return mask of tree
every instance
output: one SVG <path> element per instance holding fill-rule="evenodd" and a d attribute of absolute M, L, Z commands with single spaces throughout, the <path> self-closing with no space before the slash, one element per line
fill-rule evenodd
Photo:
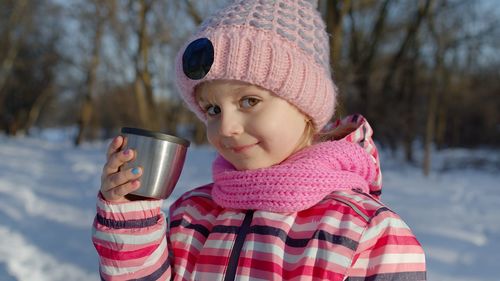
<path fill-rule="evenodd" d="M 2 32 L 2 46 L 3 55 L 0 61 L 0 92 L 1 92 L 12 70 L 18 53 L 22 38 L 22 36 L 26 31 L 27 27 L 24 22 L 26 17 L 27 10 L 29 9 L 27 0 L 21 0 L 17 1 L 7 1 L 4 8 L 9 9 L 9 5 L 12 11 L 9 16 Z M 1 95 L 0 100 L 1 102 Z"/>
<path fill-rule="evenodd" d="M 11 11 L 5 26 L 5 30 L 1 30 L 1 35 L 5 40 L 0 42 L 0 61 L 1 65 L 0 78 L 0 126 L 9 134 L 16 135 L 19 131 L 26 132 L 36 122 L 41 107 L 51 99 L 54 88 L 55 78 L 55 70 L 60 56 L 56 47 L 59 41 L 58 27 L 53 25 L 54 19 L 58 19 L 59 9 L 56 5 L 44 4 L 22 1 L 10 2 L 1 3 L 7 11 Z M 53 33 L 47 34 L 47 30 L 53 30 Z"/>
<path fill-rule="evenodd" d="M 160 128 L 159 119 L 157 113 L 153 92 L 151 73 L 148 66 L 149 64 L 149 51 L 151 47 L 151 42 L 147 27 L 148 26 L 147 21 L 148 15 L 150 14 L 153 2 L 152 0 L 140 0 L 139 3 L 140 6 L 138 16 L 137 40 L 138 44 L 137 52 L 135 58 L 135 68 L 136 74 L 134 84 L 134 90 L 138 107 L 138 113 L 141 126 L 147 128 L 154 130 L 159 130 Z"/>
<path fill-rule="evenodd" d="M 376 11 L 375 2 L 364 3 L 364 6 L 360 6 L 360 2 L 356 2 L 357 6 L 351 1 L 349 7 L 350 33 L 349 57 L 354 73 L 354 79 L 353 83 L 359 93 L 361 99 L 360 102 L 362 105 L 360 110 L 367 118 L 371 118 L 374 114 L 372 108 L 373 90 L 373 86 L 370 80 L 374 75 L 374 69 L 375 61 L 379 55 L 378 54 L 384 32 L 386 28 L 387 14 L 392 0 L 385 0 Z M 358 27 L 355 13 L 359 10 L 365 9 L 369 9 L 377 12 L 375 16 L 375 20 L 372 28 L 368 34 L 363 33 Z"/>
<path fill-rule="evenodd" d="M 94 33 L 92 41 L 92 48 L 90 60 L 87 67 L 86 82 L 86 87 L 78 120 L 78 133 L 75 139 L 75 145 L 79 146 L 82 142 L 86 131 L 90 123 L 92 117 L 94 104 L 93 101 L 97 91 L 97 71 L 100 63 L 101 57 L 102 39 L 104 31 L 105 23 L 111 14 L 112 9 L 111 8 L 110 2 L 94 0 L 90 4 L 93 10 L 88 19 L 89 23 L 93 26 Z"/>

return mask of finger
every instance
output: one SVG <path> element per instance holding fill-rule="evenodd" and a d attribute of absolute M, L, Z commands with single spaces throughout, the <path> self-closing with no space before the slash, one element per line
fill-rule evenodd
<path fill-rule="evenodd" d="M 123 141 L 122 148 L 127 146 L 128 140 L 129 139 L 125 136 L 122 136 Z"/>
<path fill-rule="evenodd" d="M 108 158 L 114 153 L 118 151 L 122 146 L 124 142 L 124 138 L 121 136 L 116 136 L 111 142 L 108 147 L 107 152 L 107 158 Z"/>
<path fill-rule="evenodd" d="M 110 191 L 110 197 L 114 200 L 122 200 L 124 196 L 136 190 L 140 187 L 140 181 L 138 180 L 135 180 L 128 182 L 115 188 Z"/>
<path fill-rule="evenodd" d="M 108 191 L 119 186 L 131 181 L 138 179 L 142 174 L 142 169 L 139 167 L 134 167 L 136 168 L 129 169 L 125 171 L 121 171 L 111 175 L 106 178 L 102 187 L 102 191 Z"/>
<path fill-rule="evenodd" d="M 109 157 L 108 162 L 104 165 L 103 170 L 103 174 L 104 176 L 108 176 L 115 173 L 119 171 L 121 166 L 125 163 L 130 161 L 134 159 L 134 157 L 135 153 L 133 149 L 128 148 L 128 149 L 114 153 Z"/>

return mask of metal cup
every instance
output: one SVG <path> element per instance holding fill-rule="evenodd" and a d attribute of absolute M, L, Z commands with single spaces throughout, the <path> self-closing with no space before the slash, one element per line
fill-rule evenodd
<path fill-rule="evenodd" d="M 190 144 L 187 140 L 177 137 L 169 135 L 136 128 L 123 127 L 121 130 L 122 135 L 127 139 L 123 149 L 132 148 L 135 152 L 135 160 L 125 163 L 122 169 L 127 169 L 140 166 L 142 167 L 143 173 L 140 179 L 141 183 L 141 187 L 137 190 L 131 193 L 132 194 L 150 198 L 165 199 L 171 194 L 180 176 L 185 160 L 187 149 Z"/>

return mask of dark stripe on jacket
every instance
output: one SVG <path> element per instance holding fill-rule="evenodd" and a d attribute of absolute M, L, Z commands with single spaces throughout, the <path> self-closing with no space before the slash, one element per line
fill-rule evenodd
<path fill-rule="evenodd" d="M 312 237 L 299 239 L 289 237 L 286 232 L 281 229 L 273 227 L 259 225 L 255 225 L 250 228 L 249 233 L 253 233 L 263 235 L 269 235 L 279 237 L 286 245 L 297 248 L 302 247 L 306 247 L 310 240 L 315 239 L 329 242 L 333 244 L 341 245 L 355 251 L 358 246 L 358 242 L 346 237 L 338 235 L 334 235 L 323 230 L 316 230 Z"/>
<path fill-rule="evenodd" d="M 240 228 L 239 226 L 229 226 L 221 225 L 217 225 L 213 227 L 212 232 L 215 233 L 229 233 L 234 234 L 238 233 L 238 232 Z"/>
<path fill-rule="evenodd" d="M 423 272 L 407 272 L 387 273 L 383 273 L 369 276 L 365 277 L 349 277 L 344 281 L 422 281 L 426 280 L 426 273 L 425 271 Z"/>
<path fill-rule="evenodd" d="M 156 224 L 160 218 L 160 215 L 144 219 L 132 220 L 128 220 L 122 221 L 110 219 L 105 218 L 98 214 L 97 214 L 95 219 L 99 222 L 98 223 L 107 227 L 115 229 L 124 229 L 141 228 L 148 227 L 152 226 Z"/>
<path fill-rule="evenodd" d="M 149 275 L 141 278 L 133 279 L 128 279 L 131 281 L 156 281 L 167 271 L 170 266 L 170 263 L 171 261 L 169 256 L 165 261 L 161 266 L 161 267 Z M 101 281 L 105 281 L 101 271 L 100 277 Z"/>
<path fill-rule="evenodd" d="M 170 225 L 170 228 L 173 228 L 181 226 L 188 229 L 192 229 L 198 232 L 204 236 L 206 238 L 209 236 L 210 232 L 206 227 L 200 224 L 193 224 L 183 219 L 179 219 L 181 220 L 172 221 Z"/>
<path fill-rule="evenodd" d="M 286 232 L 281 229 L 273 227 L 259 225 L 251 226 L 248 233 L 251 233 L 263 235 L 271 235 L 280 238 L 286 245 L 297 248 L 306 247 L 310 240 L 315 239 L 329 242 L 337 245 L 341 245 L 355 251 L 358 246 L 358 242 L 347 237 L 338 235 L 334 235 L 323 230 L 316 230 L 312 236 L 313 237 L 298 239 L 289 237 Z M 238 233 L 240 226 L 232 226 L 218 225 L 213 227 L 211 233 L 219 233 L 234 234 Z M 202 226 L 194 226 L 184 221 L 186 224 L 184 227 L 195 229 L 201 233 L 206 237 L 208 237 L 209 231 Z M 178 221 L 172 222 L 172 227 L 178 226 L 181 223 Z"/>
<path fill-rule="evenodd" d="M 373 216 L 372 217 L 372 218 L 383 212 L 387 211 L 392 212 L 389 208 L 385 207 L 380 207 L 382 208 L 377 209 Z"/>

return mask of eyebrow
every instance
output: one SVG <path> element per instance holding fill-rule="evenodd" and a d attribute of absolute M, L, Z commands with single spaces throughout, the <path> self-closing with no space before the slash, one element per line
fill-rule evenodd
<path fill-rule="evenodd" d="M 249 88 L 253 85 L 241 85 L 237 86 L 233 87 L 235 88 L 230 89 L 230 92 L 233 94 L 238 94 L 244 89 Z M 206 103 L 211 104 L 215 103 L 213 98 L 212 100 L 203 98 L 201 94 L 199 94 L 196 99 L 198 102 L 199 103 Z M 214 94 L 210 94 L 210 91 L 209 94 L 213 97 L 216 95 Z"/>

